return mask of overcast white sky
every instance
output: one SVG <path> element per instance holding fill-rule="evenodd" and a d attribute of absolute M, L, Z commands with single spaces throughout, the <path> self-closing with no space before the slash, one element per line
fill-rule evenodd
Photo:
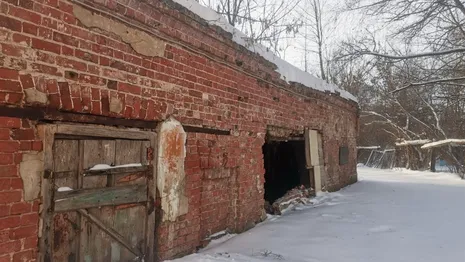
<path fill-rule="evenodd" d="M 359 12 L 352 11 L 350 12 L 342 12 L 345 8 L 345 0 L 320 0 L 323 5 L 323 21 L 325 29 L 326 49 L 327 56 L 336 46 L 341 41 L 367 34 L 368 31 L 376 33 L 378 39 L 383 39 L 387 34 L 388 28 L 382 27 L 382 21 L 378 21 L 372 17 L 368 17 Z M 304 41 L 303 36 L 299 34 L 295 37 L 282 41 L 282 50 L 280 56 L 297 67 L 304 69 L 304 56 L 305 52 L 303 51 Z M 309 65 L 309 71 L 318 76 L 318 59 L 316 54 L 307 52 Z M 304 8 L 308 8 L 306 2 L 309 0 L 300 0 L 299 4 Z M 209 2 L 212 6 L 216 6 L 215 0 L 201 0 L 200 2 L 204 1 L 204 3 Z M 284 1 L 282 0 L 255 0 L 258 1 L 266 1 L 270 2 L 275 1 Z M 301 27 L 300 32 L 303 33 L 305 29 Z"/>

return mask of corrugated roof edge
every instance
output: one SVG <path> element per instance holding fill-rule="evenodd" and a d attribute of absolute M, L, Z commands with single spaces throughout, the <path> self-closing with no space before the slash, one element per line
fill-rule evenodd
<path fill-rule="evenodd" d="M 233 37 L 233 41 L 240 45 L 245 47 L 252 52 L 257 53 L 267 60 L 273 63 L 278 67 L 277 72 L 280 73 L 282 79 L 288 82 L 294 82 L 299 83 L 307 87 L 323 92 L 328 91 L 334 94 L 339 93 L 340 96 L 351 101 L 358 102 L 357 98 L 348 92 L 336 86 L 316 77 L 311 74 L 300 69 L 286 61 L 278 57 L 263 46 L 258 44 L 251 44 L 246 42 L 247 36 L 243 33 L 235 28 L 227 22 L 225 18 L 217 13 L 213 10 L 207 7 L 202 5 L 194 0 L 171 0 L 183 6 L 203 19 L 210 24 L 218 26 L 227 32 L 231 33 Z"/>

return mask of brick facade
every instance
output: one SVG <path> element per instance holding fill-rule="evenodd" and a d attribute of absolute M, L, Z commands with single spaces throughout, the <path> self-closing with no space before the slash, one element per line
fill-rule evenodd
<path fill-rule="evenodd" d="M 275 70 L 274 65 L 233 42 L 229 34 L 208 24 L 184 8 L 170 1 L 144 0 L 2 0 L 0 6 L 0 115 L 5 115 L 6 107 L 38 109 L 35 117 L 9 115 L 0 117 L 0 261 L 33 261 L 36 256 L 39 227 L 39 199 L 24 201 L 23 183 L 19 170 L 24 153 L 39 152 L 43 149 L 35 127 L 38 122 L 63 119 L 63 117 L 49 116 L 47 112 L 81 113 L 79 122 L 93 122 L 84 118 L 99 116 L 115 119 L 131 119 L 138 123 L 155 123 L 172 116 L 187 126 L 200 126 L 207 129 L 229 131 L 229 135 L 204 132 L 187 132 L 185 165 L 186 177 L 186 193 L 189 200 L 189 211 L 174 222 L 160 222 L 157 226 L 157 255 L 161 259 L 192 253 L 205 237 L 222 230 L 242 231 L 249 228 L 259 221 L 263 206 L 264 176 L 262 147 L 268 125 L 301 132 L 307 127 L 322 132 L 326 175 L 322 181 L 327 190 L 336 190 L 352 182 L 356 174 L 356 137 L 358 118 L 357 104 L 334 95 L 283 81 Z M 339 146 L 349 146 L 349 164 L 339 166 Z M 112 20 L 112 28 L 104 28 Z"/>
<path fill-rule="evenodd" d="M 37 245 L 38 221 L 39 200 L 31 201 L 23 201 L 23 182 L 19 174 L 19 165 L 22 160 L 22 156 L 24 152 L 38 151 L 42 150 L 42 144 L 35 136 L 35 130 L 28 119 L 24 119 L 5 117 L 0 117 L 0 225 L 0 261 L 31 261 L 36 257 Z"/>

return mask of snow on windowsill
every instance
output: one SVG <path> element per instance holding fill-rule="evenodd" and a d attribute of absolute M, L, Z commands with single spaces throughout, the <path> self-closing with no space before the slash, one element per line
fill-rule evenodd
<path fill-rule="evenodd" d="M 73 189 L 69 187 L 60 187 L 56 190 L 59 192 L 63 192 L 72 191 Z"/>
<path fill-rule="evenodd" d="M 357 149 L 360 150 L 377 150 L 381 149 L 381 146 L 358 146 Z"/>
<path fill-rule="evenodd" d="M 277 72 L 280 73 L 282 79 L 288 82 L 294 82 L 299 83 L 316 90 L 324 92 L 328 91 L 334 94 L 338 93 L 343 98 L 357 102 L 357 98 L 348 92 L 337 87 L 336 85 L 328 83 L 324 80 L 318 78 L 292 65 L 288 62 L 278 57 L 267 49 L 267 48 L 259 44 L 252 44 L 247 41 L 248 37 L 243 33 L 235 28 L 227 22 L 225 18 L 217 13 L 213 10 L 207 7 L 202 5 L 194 0 L 172 0 L 175 2 L 183 6 L 207 21 L 209 24 L 218 26 L 232 34 L 234 42 L 245 47 L 249 50 L 260 55 L 269 61 L 273 63 L 278 67 Z"/>
<path fill-rule="evenodd" d="M 431 142 L 431 140 L 423 139 L 425 140 L 408 140 L 400 142 L 395 144 L 397 146 L 404 146 L 423 145 Z"/>
<path fill-rule="evenodd" d="M 142 167 L 142 164 L 140 163 L 133 163 L 129 164 L 121 165 L 111 166 L 107 164 L 97 164 L 92 167 L 93 168 L 87 169 L 90 171 L 101 170 L 105 170 L 118 168 L 131 167 Z"/>

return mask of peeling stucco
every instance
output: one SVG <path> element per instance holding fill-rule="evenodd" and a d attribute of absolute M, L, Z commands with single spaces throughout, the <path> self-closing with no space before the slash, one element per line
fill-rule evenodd
<path fill-rule="evenodd" d="M 41 190 L 40 184 L 42 175 L 44 170 L 43 153 L 32 152 L 30 153 L 23 153 L 22 160 L 20 164 L 20 175 L 22 179 L 24 188 L 23 193 L 24 191 L 24 201 L 31 201 L 38 198 Z"/>
<path fill-rule="evenodd" d="M 117 98 L 111 98 L 110 100 L 110 104 L 109 106 L 110 112 L 116 113 L 118 114 L 122 112 L 123 108 L 123 104 L 121 100 Z"/>
<path fill-rule="evenodd" d="M 26 89 L 24 90 L 25 94 L 25 98 L 28 103 L 32 103 L 33 104 L 37 103 L 42 104 L 46 104 L 48 103 L 48 99 L 47 94 L 44 93 L 32 88 L 28 89 Z"/>
<path fill-rule="evenodd" d="M 186 149 L 185 145 L 186 141 L 186 134 L 181 124 L 174 119 L 170 118 L 159 125 L 158 134 L 159 141 L 158 146 L 157 187 L 159 191 L 161 199 L 161 207 L 163 211 L 163 221 L 175 221 L 178 217 L 187 213 L 188 211 L 188 200 L 185 194 L 185 177 L 184 164 L 186 153 Z"/>
<path fill-rule="evenodd" d="M 132 28 L 114 20 L 96 14 L 78 5 L 74 5 L 73 10 L 74 15 L 83 25 L 89 28 L 97 28 L 114 34 L 120 37 L 122 41 L 130 45 L 139 54 L 151 57 L 159 56 L 164 56 L 166 45 L 164 42 L 143 31 Z"/>
<path fill-rule="evenodd" d="M 160 82 L 160 86 L 162 90 L 168 91 L 172 92 L 170 91 L 180 91 L 181 88 L 176 86 L 175 84 L 163 82 Z"/>

